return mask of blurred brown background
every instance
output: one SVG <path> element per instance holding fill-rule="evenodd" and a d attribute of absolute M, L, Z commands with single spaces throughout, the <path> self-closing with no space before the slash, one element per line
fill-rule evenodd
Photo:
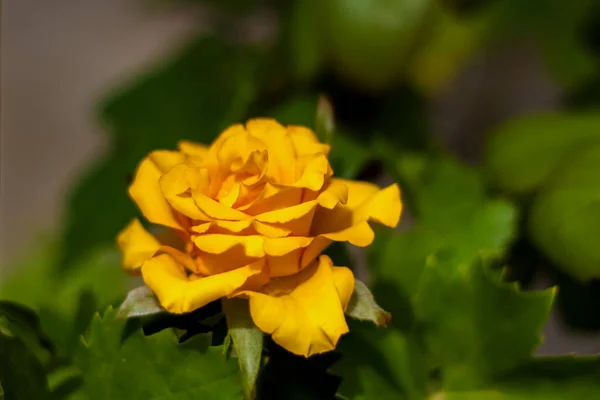
<path fill-rule="evenodd" d="M 70 183 L 83 165 L 92 161 L 103 149 L 103 136 L 95 114 L 95 101 L 111 86 L 170 49 L 170 45 L 183 39 L 198 27 L 202 15 L 196 11 L 156 9 L 139 0 L 9 0 L 2 3 L 1 48 L 1 80 L 0 227 L 0 269 L 20 253 L 27 251 L 27 246 L 40 231 L 52 229 L 61 217 L 62 201 Z"/>

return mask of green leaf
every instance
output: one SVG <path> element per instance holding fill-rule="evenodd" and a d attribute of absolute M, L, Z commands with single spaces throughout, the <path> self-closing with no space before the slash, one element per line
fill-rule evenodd
<path fill-rule="evenodd" d="M 84 392 L 90 400 L 111 398 L 120 399 L 134 398 L 153 399 L 241 399 L 242 389 L 238 380 L 235 362 L 226 360 L 220 347 L 210 347 L 210 338 L 206 335 L 196 335 L 180 345 L 174 331 L 167 329 L 146 338 L 139 328 L 132 333 L 122 342 L 125 324 L 125 320 L 116 320 L 116 310 L 109 308 L 102 318 L 97 314 L 91 324 L 89 338 L 83 341 L 78 350 L 76 357 L 84 378 Z"/>
<path fill-rule="evenodd" d="M 589 281 L 595 278 L 600 278 L 600 250 L 597 241 L 600 236 L 600 140 L 592 144 L 588 143 L 586 147 L 572 153 L 548 179 L 547 183 L 537 194 L 533 202 L 527 225 L 528 231 L 533 241 L 563 272 L 580 281 Z"/>
<path fill-rule="evenodd" d="M 86 329 L 97 306 L 104 308 L 109 305 L 118 305 L 127 293 L 128 287 L 134 280 L 120 268 L 121 258 L 114 246 L 92 250 L 83 255 L 76 264 L 77 268 L 64 275 L 57 275 L 54 269 L 58 247 L 55 240 L 47 238 L 39 241 L 33 252 L 17 262 L 13 269 L 14 273 L 4 278 L 0 287 L 0 298 L 10 301 L 17 302 L 29 307 L 38 312 L 42 328 L 60 350 L 68 351 L 73 345 L 72 338 L 76 338 Z"/>
<path fill-rule="evenodd" d="M 17 303 L 5 301 L 0 301 L 0 318 L 4 318 L 5 324 L 5 329 L 8 329 L 12 335 L 20 339 L 30 351 L 36 355 L 42 364 L 46 364 L 50 361 L 50 357 L 55 353 L 54 345 L 50 339 L 43 330 L 39 319 L 35 312 L 27 307 Z"/>
<path fill-rule="evenodd" d="M 160 313 L 165 312 L 164 308 L 160 304 L 151 289 L 146 286 L 141 286 L 130 291 L 118 310 L 117 318 L 132 318 L 153 315 Z"/>
<path fill-rule="evenodd" d="M 392 329 L 381 329 L 357 323 L 350 323 L 351 330 L 349 334 L 341 339 L 337 349 L 342 355 L 341 360 L 333 366 L 332 371 L 342 377 L 342 382 L 337 393 L 352 400 L 361 400 L 380 399 L 384 400 L 405 399 L 423 399 L 426 393 L 427 367 L 424 355 L 419 344 L 414 335 L 408 335 Z"/>
<path fill-rule="evenodd" d="M 44 369 L 39 360 L 15 334 L 4 316 L 0 316 L 0 361 L 0 382 L 2 383 L 3 393 L 6 398 L 10 400 L 46 400 L 51 397 Z"/>
<path fill-rule="evenodd" d="M 418 220 L 415 227 L 407 232 L 379 234 L 377 241 L 386 241 L 378 253 L 373 273 L 377 282 L 388 281 L 398 286 L 398 290 L 410 298 L 414 296 L 423 269 L 428 257 L 443 249 L 453 252 L 455 259 L 468 265 L 480 255 L 496 257 L 502 254 L 513 237 L 516 226 L 516 209 L 509 203 L 486 196 L 481 176 L 475 170 L 448 159 L 419 160 L 411 158 L 410 163 L 398 162 L 399 174 L 407 184 L 406 190 L 412 193 L 413 211 Z M 379 302 L 395 316 L 396 312 L 385 297 L 374 291 Z"/>
<path fill-rule="evenodd" d="M 554 289 L 537 292 L 520 292 L 514 284 L 504 284 L 496 277 L 492 277 L 479 262 L 473 265 L 457 262 L 456 258 L 445 254 L 430 259 L 424 271 L 414 303 L 416 316 L 426 327 L 426 343 L 436 363 L 441 367 L 443 387 L 448 390 L 463 390 L 483 387 L 495 378 L 509 371 L 530 358 L 541 339 L 540 333 L 549 313 L 554 297 Z"/>
<path fill-rule="evenodd" d="M 83 252 L 99 244 L 114 243 L 116 233 L 132 218 L 137 215 L 136 208 L 127 195 L 128 177 L 133 176 L 137 164 L 152 150 L 175 148 L 177 141 L 185 139 L 208 143 L 230 124 L 241 122 L 255 96 L 256 90 L 254 79 L 258 59 L 252 49 L 229 46 L 214 38 L 203 38 L 194 41 L 167 60 L 136 79 L 111 97 L 103 101 L 102 118 L 111 136 L 111 143 L 106 156 L 95 164 L 72 190 L 67 206 L 67 223 L 59 266 L 64 269 L 70 269 Z"/>
<path fill-rule="evenodd" d="M 248 299 L 225 299 L 222 301 L 230 336 L 238 359 L 243 386 L 246 399 L 253 400 L 256 396 L 256 383 L 261 365 L 264 335 L 255 325 L 250 314 Z"/>
<path fill-rule="evenodd" d="M 522 366 L 497 382 L 479 391 L 447 392 L 438 393 L 432 396 L 431 400 L 536 400 L 595 399 L 600 396 L 600 382 L 598 378 L 600 371 L 600 359 L 596 357 L 578 357 L 567 356 L 563 357 L 540 358 Z"/>
<path fill-rule="evenodd" d="M 376 302 L 370 290 L 362 281 L 355 279 L 355 286 L 345 314 L 356 319 L 370 321 L 379 326 L 384 326 L 388 324 L 391 318 L 391 315 L 379 306 Z"/>
<path fill-rule="evenodd" d="M 600 114 L 595 112 L 590 113 L 568 114 L 564 113 L 532 115 L 512 120 L 503 124 L 489 137 L 486 147 L 484 158 L 485 173 L 493 185 L 503 190 L 518 193 L 528 193 L 538 188 L 545 183 L 553 171 L 569 159 L 576 156 L 578 149 L 586 147 L 592 143 L 600 142 Z"/>
<path fill-rule="evenodd" d="M 481 12 L 467 16 L 459 16 L 454 13 L 443 3 L 433 3 L 431 29 L 425 36 L 424 45 L 420 46 L 411 59 L 407 73 L 409 77 L 420 89 L 426 93 L 434 95 L 444 89 L 456 76 L 464 66 L 477 52 L 489 37 L 489 24 L 493 18 L 496 11 L 496 7 L 488 7 Z"/>

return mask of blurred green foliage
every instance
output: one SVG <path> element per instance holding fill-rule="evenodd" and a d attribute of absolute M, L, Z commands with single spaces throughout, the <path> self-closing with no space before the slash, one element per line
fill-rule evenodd
<path fill-rule="evenodd" d="M 505 282 L 542 266 L 559 286 L 558 299 L 566 321 L 580 327 L 600 329 L 599 291 L 600 259 L 599 247 L 600 97 L 592 90 L 600 80 L 598 53 L 600 46 L 600 9 L 593 0 L 423 0 L 241 1 L 187 0 L 169 6 L 199 4 L 219 12 L 215 31 L 195 38 L 105 97 L 98 108 L 110 142 L 107 152 L 75 182 L 65 203 L 66 219 L 61 235 L 39 238 L 0 286 L 0 399 L 211 398 L 305 399 L 590 399 L 600 397 L 600 359 L 592 357 L 534 357 L 556 290 L 529 292 L 523 284 Z M 330 161 L 338 177 L 369 180 L 393 179 L 400 182 L 405 209 L 403 228 L 397 231 L 378 229 L 376 242 L 369 248 L 367 277 L 377 302 L 394 317 L 388 330 L 355 321 L 335 352 L 306 359 L 289 354 L 267 339 L 263 345 L 244 320 L 230 321 L 230 337 L 218 303 L 181 318 L 159 314 L 126 321 L 116 318 L 116 308 L 136 282 L 119 268 L 120 257 L 114 246 L 115 235 L 137 212 L 127 195 L 128 183 L 142 157 L 155 148 L 174 148 L 181 138 L 208 143 L 227 125 L 257 116 L 271 116 L 286 124 L 303 124 L 319 131 L 332 146 Z M 505 121 L 488 133 L 481 166 L 466 166 L 450 154 L 431 133 L 431 107 L 468 65 L 485 53 L 524 43 L 532 45 L 544 69 L 560 90 L 569 109 L 523 116 Z M 266 9 L 273 11 L 279 30 L 273 44 L 251 44 L 234 34 L 242 21 Z M 327 250 L 337 265 L 360 266 L 343 245 L 335 245 Z M 317 114 L 319 96 L 325 94 L 333 107 Z"/>

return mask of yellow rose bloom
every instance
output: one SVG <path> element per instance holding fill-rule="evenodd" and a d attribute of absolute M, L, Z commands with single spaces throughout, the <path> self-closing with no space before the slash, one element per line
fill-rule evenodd
<path fill-rule="evenodd" d="M 139 273 L 165 309 L 173 314 L 190 312 L 220 298 L 243 297 L 249 299 L 250 313 L 257 327 L 273 337 L 274 341 L 293 353 L 306 356 L 333 350 L 342 334 L 348 333 L 344 313 L 354 288 L 354 276 L 348 268 L 334 266 L 328 256 L 318 256 L 333 241 L 345 241 L 358 246 L 367 246 L 375 239 L 369 220 L 391 227 L 397 226 L 401 211 L 400 191 L 396 184 L 383 189 L 371 183 L 336 179 L 328 161 L 329 145 L 322 144 L 310 129 L 299 126 L 283 126 L 271 119 L 256 119 L 229 127 L 209 147 L 185 141 L 179 143 L 177 151 L 158 150 L 151 153 L 141 162 L 129 190 L 130 195 L 149 222 L 171 228 L 181 239 L 181 246 L 169 245 L 147 232 L 138 220 L 133 221 L 117 236 L 123 255 L 123 267 L 132 273 Z"/>

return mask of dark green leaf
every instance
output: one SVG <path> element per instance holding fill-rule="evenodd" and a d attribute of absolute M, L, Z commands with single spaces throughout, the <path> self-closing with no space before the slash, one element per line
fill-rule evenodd
<path fill-rule="evenodd" d="M 380 399 L 384 400 L 405 399 L 424 399 L 426 390 L 426 363 L 419 344 L 412 335 L 406 335 L 396 330 L 371 327 L 358 323 L 350 323 L 351 332 L 341 340 L 338 349 L 342 355 L 341 360 L 332 367 L 333 372 L 342 376 L 342 381 L 338 393 L 353 400 L 361 400 Z"/>
<path fill-rule="evenodd" d="M 34 311 L 20 304 L 7 301 L 0 301 L 0 317 L 5 318 L 6 327 L 10 332 L 25 344 L 29 351 L 35 354 L 44 365 L 49 361 L 49 357 L 55 353 L 55 347 L 51 340 L 43 330 L 38 317 Z"/>
<path fill-rule="evenodd" d="M 251 317 L 249 307 L 248 300 L 244 299 L 223 299 L 223 309 L 226 316 L 228 329 L 239 364 L 242 382 L 246 399 L 253 400 L 256 395 L 256 383 L 262 360 L 263 340 L 264 335 L 255 325 Z"/>
<path fill-rule="evenodd" d="M 441 255 L 430 259 L 422 275 L 415 301 L 415 313 L 426 329 L 426 343 L 435 361 L 442 369 L 443 387 L 448 390 L 465 390 L 483 387 L 499 375 L 503 374 L 529 359 L 541 340 L 540 333 L 549 313 L 554 295 L 553 289 L 539 292 L 520 292 L 514 284 L 502 284 L 497 277 L 492 277 L 479 262 L 473 265 L 459 261 L 450 255 Z"/>
<path fill-rule="evenodd" d="M 304 82 L 311 81 L 323 66 L 324 62 L 324 50 L 322 47 L 322 43 L 319 37 L 318 20 L 315 16 L 318 6 L 317 2 L 310 0 L 296 0 L 294 3 L 289 19 L 289 40 L 289 47 L 290 66 L 294 77 L 300 81 Z"/>
<path fill-rule="evenodd" d="M 92 321 L 89 338 L 81 344 L 76 357 L 84 378 L 84 391 L 91 400 L 112 398 L 119 399 L 135 398 L 152 399 L 231 399 L 239 400 L 242 396 L 242 389 L 238 380 L 236 363 L 231 360 L 227 362 L 220 347 L 210 347 L 210 338 L 206 335 L 197 335 L 180 345 L 173 330 L 164 330 L 152 336 L 144 337 L 140 329 L 129 335 L 122 343 L 122 337 L 125 320 L 116 320 L 116 311 L 109 307 L 102 318 L 97 314 Z"/>
<path fill-rule="evenodd" d="M 152 150 L 174 148 L 178 140 L 185 139 L 208 143 L 228 125 L 242 120 L 255 95 L 254 74 L 257 64 L 257 58 L 252 50 L 227 45 L 214 38 L 204 38 L 195 41 L 165 62 L 141 76 L 104 102 L 102 115 L 112 139 L 107 155 L 94 166 L 73 190 L 68 204 L 67 224 L 61 258 L 58 263 L 62 269 L 69 269 L 84 251 L 99 244 L 113 243 L 117 232 L 136 214 L 135 207 L 127 195 L 128 177 L 132 176 L 138 163 Z"/>

